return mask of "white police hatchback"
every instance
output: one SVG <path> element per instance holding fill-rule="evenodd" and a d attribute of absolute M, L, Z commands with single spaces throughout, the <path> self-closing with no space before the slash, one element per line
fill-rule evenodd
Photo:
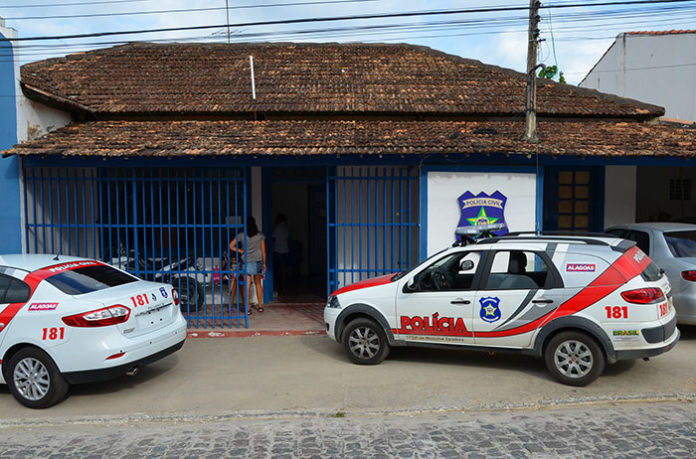
<path fill-rule="evenodd" d="M 2 255 L 0 261 L 0 383 L 6 384 L 19 402 L 30 408 L 45 408 L 63 400 L 71 384 L 94 382 L 115 378 L 127 373 L 135 374 L 139 367 L 171 354 L 183 346 L 186 335 L 186 322 L 178 308 L 178 292 L 169 285 L 145 281 L 99 261 L 80 258 L 48 255 Z"/>
<path fill-rule="evenodd" d="M 645 358 L 666 352 L 676 345 L 679 336 L 667 278 L 633 242 L 607 237 L 585 237 L 518 234 L 480 240 L 465 246 L 456 246 L 438 253 L 407 272 L 370 279 L 341 288 L 330 296 L 324 314 L 328 335 L 343 346 L 349 358 L 357 364 L 376 364 L 385 359 L 393 346 L 453 346 L 490 351 L 507 351 L 542 357 L 552 375 L 562 383 L 579 386 L 589 384 L 603 372 L 606 364 L 620 360 Z"/>

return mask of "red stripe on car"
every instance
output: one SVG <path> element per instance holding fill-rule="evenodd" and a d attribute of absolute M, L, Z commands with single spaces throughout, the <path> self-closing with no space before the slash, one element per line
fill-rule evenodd
<path fill-rule="evenodd" d="M 392 282 L 391 278 L 395 277 L 393 273 L 388 275 L 382 276 L 368 279 L 354 283 L 350 285 L 343 287 L 330 295 L 336 295 L 344 293 L 355 290 L 387 284 Z"/>
<path fill-rule="evenodd" d="M 4 325 L 0 332 L 6 329 L 10 323 L 23 306 L 27 304 L 28 301 L 23 303 L 13 303 L 8 305 L 0 314 L 0 323 L 3 323 Z M 32 297 L 36 288 L 42 279 L 37 278 L 33 276 L 32 272 L 25 277 L 24 282 L 27 283 L 30 288 L 30 295 L 29 300 Z"/>
<path fill-rule="evenodd" d="M 525 325 L 512 329 L 503 331 L 477 332 L 474 336 L 487 337 L 498 337 L 509 336 L 529 332 L 554 319 L 574 314 L 590 306 L 610 294 L 641 273 L 652 261 L 635 246 L 627 251 L 586 287 L 562 304 L 559 308 L 536 320 Z"/>
<path fill-rule="evenodd" d="M 105 264 L 95 260 L 83 260 L 85 261 L 80 261 L 61 263 L 42 268 L 32 272 L 26 278 L 30 277 L 42 280 L 64 271 L 71 271 L 77 269 L 86 267 L 103 265 Z"/>

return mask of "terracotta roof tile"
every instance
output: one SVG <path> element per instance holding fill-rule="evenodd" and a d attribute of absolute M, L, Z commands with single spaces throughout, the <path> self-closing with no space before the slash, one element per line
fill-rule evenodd
<path fill-rule="evenodd" d="M 690 30 L 674 29 L 676 30 L 656 31 L 639 31 L 625 32 L 626 35 L 668 35 L 687 34 L 691 34 L 696 33 L 696 30 Z"/>
<path fill-rule="evenodd" d="M 113 115 L 134 114 L 248 113 L 257 112 L 308 113 L 398 113 L 464 115 L 517 115 L 524 112 L 526 78 L 524 74 L 412 45 L 360 44 L 161 44 L 134 43 L 23 65 L 21 73 L 25 93 L 73 109 Z M 664 114 L 663 108 L 582 88 L 543 81 L 538 90 L 539 115 L 598 117 L 655 117 Z M 249 58 L 254 55 L 255 78 L 257 98 L 252 101 Z"/>
<path fill-rule="evenodd" d="M 174 156 L 262 155 L 391 154 L 455 154 L 492 153 L 598 156 L 663 156 L 696 157 L 696 129 L 666 124 L 615 121 L 609 120 L 580 122 L 568 120 L 540 121 L 539 126 L 539 144 L 529 144 L 521 140 L 524 129 L 524 121 L 237 121 L 232 120 L 214 121 L 128 121 L 121 120 L 76 123 L 57 130 L 37 140 L 25 142 L 4 154 L 120 157 L 125 156 L 165 157 Z"/>

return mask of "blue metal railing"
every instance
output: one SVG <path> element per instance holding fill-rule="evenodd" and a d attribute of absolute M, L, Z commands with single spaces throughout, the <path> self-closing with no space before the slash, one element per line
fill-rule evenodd
<path fill-rule="evenodd" d="M 328 269 L 327 294 L 341 287 L 366 278 L 401 271 L 417 262 L 419 234 L 419 202 L 418 195 L 419 175 L 418 168 L 365 166 L 361 167 L 342 166 L 327 169 L 327 207 L 328 211 L 327 227 Z"/>
<path fill-rule="evenodd" d="M 246 234 L 248 173 L 244 168 L 65 168 L 23 167 L 25 202 L 26 245 L 28 253 L 57 253 L 99 259 L 147 280 L 169 282 L 180 290 L 182 297 L 182 312 L 187 316 L 189 327 L 248 327 L 248 298 L 241 294 L 246 284 L 244 259 L 230 259 L 224 269 L 221 262 L 230 258 L 229 242 L 239 233 Z M 231 280 L 237 280 L 235 289 Z"/>

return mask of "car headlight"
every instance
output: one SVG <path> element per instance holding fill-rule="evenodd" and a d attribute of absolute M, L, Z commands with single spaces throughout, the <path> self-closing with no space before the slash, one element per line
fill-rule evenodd
<path fill-rule="evenodd" d="M 326 305 L 327 308 L 340 309 L 341 307 L 340 303 L 336 295 L 330 297 Z"/>

